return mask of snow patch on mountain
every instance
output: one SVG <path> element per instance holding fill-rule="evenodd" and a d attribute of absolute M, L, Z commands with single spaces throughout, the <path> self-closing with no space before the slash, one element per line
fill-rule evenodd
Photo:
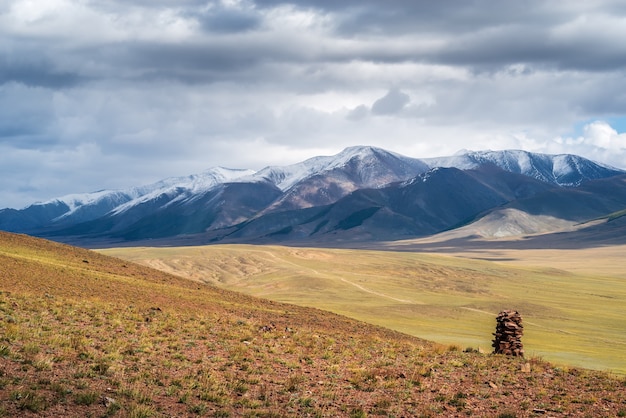
<path fill-rule="evenodd" d="M 560 155 L 555 157 L 553 161 L 553 171 L 556 176 L 564 176 L 575 172 L 576 171 L 580 171 L 580 167 L 576 160 L 564 155 Z"/>
<path fill-rule="evenodd" d="M 103 212 L 97 215 L 101 216 L 110 211 L 114 213 L 120 213 L 134 206 L 154 199 L 164 194 L 168 194 L 174 198 L 179 194 L 178 198 L 200 195 L 215 186 L 253 174 L 254 170 L 240 169 L 232 169 L 221 167 L 217 167 L 206 170 L 202 173 L 193 175 L 169 178 L 147 185 L 120 190 L 103 190 L 94 192 L 70 194 L 42 202 L 37 202 L 28 207 L 41 206 L 52 206 L 65 205 L 69 209 L 61 215 L 53 219 L 52 222 L 58 222 L 71 217 L 80 211 L 84 211 L 97 206 L 101 207 Z"/>
<path fill-rule="evenodd" d="M 145 186 L 135 189 L 137 196 L 131 200 L 115 208 L 111 213 L 116 215 L 126 211 L 133 207 L 156 199 L 164 195 L 170 198 L 166 204 L 169 205 L 182 200 L 192 200 L 199 197 L 216 186 L 226 183 L 236 181 L 241 178 L 252 175 L 255 171 L 246 169 L 232 169 L 221 167 L 215 167 L 198 174 L 179 177 L 173 177 Z"/>
<path fill-rule="evenodd" d="M 380 187 L 387 182 L 377 180 L 376 176 L 367 179 L 368 169 L 376 170 L 378 164 L 382 161 L 390 162 L 389 166 L 403 167 L 405 171 L 414 171 L 413 176 L 429 168 L 420 160 L 412 158 L 371 146 L 354 146 L 345 149 L 337 155 L 313 157 L 302 162 L 286 166 L 270 166 L 263 169 L 248 178 L 239 180 L 258 181 L 267 181 L 275 185 L 282 191 L 286 191 L 307 178 L 322 173 L 344 168 L 353 162 L 357 162 L 365 180 L 371 182 L 371 187 Z"/>
<path fill-rule="evenodd" d="M 611 174 L 616 175 L 624 171 L 574 155 L 566 154 L 552 155 L 516 150 L 506 150 L 504 151 L 472 151 L 447 157 L 426 158 L 422 160 L 431 167 L 455 167 L 463 170 L 474 169 L 487 164 L 492 164 L 510 172 L 526 175 L 541 181 L 562 186 L 578 186 L 582 181 L 597 178 L 605 177 Z"/>
<path fill-rule="evenodd" d="M 423 173 L 419 173 L 416 177 L 409 179 L 400 183 L 400 186 L 403 187 L 409 186 L 420 182 L 425 183 L 429 181 L 433 175 L 442 169 L 444 167 L 435 167 Z"/>
<path fill-rule="evenodd" d="M 96 191 L 98 192 L 70 194 L 42 202 L 38 202 L 29 206 L 40 206 L 61 204 L 65 204 L 70 210 L 66 213 L 70 213 L 82 206 L 96 203 L 104 199 L 109 197 L 113 194 L 122 193 L 108 190 Z"/>
<path fill-rule="evenodd" d="M 267 181 L 273 184 L 282 191 L 286 191 L 298 183 L 307 178 L 324 171 L 327 171 L 345 164 L 350 158 L 356 155 L 355 150 L 349 148 L 335 156 L 319 156 L 308 159 L 302 162 L 286 166 L 270 166 L 263 169 L 251 176 L 250 180 L 263 181 Z"/>

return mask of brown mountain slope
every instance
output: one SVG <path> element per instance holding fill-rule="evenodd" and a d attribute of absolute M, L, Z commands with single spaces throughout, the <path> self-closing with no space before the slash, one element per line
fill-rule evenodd
<path fill-rule="evenodd" d="M 0 416 L 124 416 L 135 417 L 196 416 L 466 416 L 523 417 L 544 414 L 551 416 L 626 416 L 626 381 L 605 374 L 578 369 L 557 369 L 537 359 L 506 358 L 440 346 L 321 311 L 266 301 L 220 290 L 89 251 L 22 236 L 0 232 Z"/>

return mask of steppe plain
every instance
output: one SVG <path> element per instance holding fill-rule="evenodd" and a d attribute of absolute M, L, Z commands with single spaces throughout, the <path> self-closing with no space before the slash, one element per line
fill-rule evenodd
<path fill-rule="evenodd" d="M 382 416 L 393 417 L 478 416 L 504 418 L 626 416 L 626 377 L 615 373 L 548 363 L 534 353 L 523 358 L 494 355 L 454 344 L 439 344 L 321 310 L 276 302 L 222 289 L 95 252 L 26 236 L 0 233 L 0 416 L 130 417 L 135 418 L 184 416 L 245 417 L 355 417 Z M 224 253 L 221 265 L 218 258 L 209 259 L 223 270 L 216 272 L 218 280 L 249 275 L 281 277 L 275 273 L 294 273 L 266 286 L 266 293 L 280 288 L 288 296 L 292 282 L 310 284 L 298 295 L 320 291 L 316 286 L 333 284 L 336 297 L 348 303 L 355 294 L 373 309 L 387 300 L 389 308 L 412 297 L 389 286 L 374 287 L 367 277 L 348 274 L 356 262 L 379 274 L 392 258 L 400 281 L 416 269 L 430 279 L 415 285 L 433 289 L 423 292 L 424 308 L 441 307 L 435 318 L 450 311 L 438 289 L 448 289 L 450 301 L 463 294 L 488 293 L 471 287 L 466 277 L 488 274 L 490 284 L 520 276 L 484 261 L 471 262 L 438 256 L 388 252 L 319 250 L 279 247 L 211 247 Z M 450 316 L 439 322 L 453 331 L 457 318 Z M 337 268 L 337 275 L 314 269 L 322 264 Z M 468 311 L 469 302 L 458 309 L 459 315 Z"/>
<path fill-rule="evenodd" d="M 444 235 L 436 238 L 364 245 L 361 249 L 343 249 L 250 245 L 220 245 L 177 247 L 145 247 L 106 249 L 103 253 L 140 263 L 198 281 L 277 301 L 319 308 L 437 342 L 490 352 L 496 316 L 500 310 L 511 309 L 521 312 L 525 326 L 523 341 L 527 356 L 541 358 L 566 366 L 575 366 L 626 374 L 626 319 L 623 314 L 626 303 L 626 272 L 624 257 L 626 245 L 588 246 L 584 248 L 536 239 L 462 239 Z"/>

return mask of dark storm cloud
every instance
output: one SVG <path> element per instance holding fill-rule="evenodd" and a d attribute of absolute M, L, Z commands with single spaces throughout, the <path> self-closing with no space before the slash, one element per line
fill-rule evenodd
<path fill-rule="evenodd" d="M 626 64 L 626 47 L 620 43 L 607 41 L 593 35 L 585 37 L 575 35 L 565 38 L 557 38 L 546 28 L 530 28 L 522 26 L 512 26 L 510 27 L 494 28 L 454 39 L 447 43 L 446 47 L 432 53 L 425 59 L 445 64 L 468 66 L 481 69 L 498 68 L 507 65 L 522 63 L 534 65 L 540 68 L 553 68 L 566 70 L 603 71 L 622 70 Z"/>
<path fill-rule="evenodd" d="M 383 97 L 375 101 L 372 106 L 372 113 L 380 115 L 389 115 L 399 113 L 410 101 L 410 96 L 402 92 L 397 89 L 392 89 Z"/>
<path fill-rule="evenodd" d="M 18 56 L 16 60 L 0 55 L 0 84 L 4 84 L 13 82 L 35 87 L 42 87 L 56 89 L 73 87 L 85 81 L 85 78 L 80 75 L 73 72 L 66 72 L 53 69 L 52 61 L 45 59 L 33 59 L 27 56 Z"/>
<path fill-rule="evenodd" d="M 620 37 L 592 20 L 581 24 L 581 29 L 559 34 L 556 27 L 578 19 L 577 10 L 547 5 L 543 2 L 499 2 L 476 0 L 464 2 L 360 1 L 349 0 L 338 2 L 305 0 L 291 2 L 258 0 L 237 5 L 225 5 L 219 2 L 128 2 L 126 6 L 157 8 L 167 5 L 178 7 L 177 16 L 197 21 L 202 29 L 215 37 L 194 36 L 182 42 L 172 42 L 165 39 L 98 43 L 59 53 L 57 60 L 69 59 L 77 62 L 99 61 L 116 64 L 101 74 L 90 74 L 95 77 L 163 79 L 173 79 L 189 83 L 213 82 L 230 77 L 240 71 L 254 71 L 255 67 L 274 62 L 297 65 L 344 63 L 356 61 L 383 63 L 420 63 L 450 65 L 481 71 L 498 71 L 509 65 L 524 63 L 536 68 L 594 71 L 622 70 L 626 64 L 626 47 L 620 42 L 609 42 Z M 55 70 L 54 62 L 22 60 L 11 64 L 0 56 L 0 80 L 15 80 L 26 84 L 56 88 L 71 87 L 91 76 L 74 70 Z M 306 29 L 288 36 L 270 32 L 264 25 L 272 8 L 285 5 L 325 12 L 331 18 L 326 36 L 322 38 Z M 259 72 L 260 81 L 276 78 L 275 74 Z M 591 7 L 584 12 L 595 13 Z M 30 58 L 37 54 L 25 52 Z"/>
<path fill-rule="evenodd" d="M 457 1 L 444 0 L 435 2 L 391 0 L 386 2 L 349 0 L 340 2 L 308 0 L 287 2 L 267 0 L 257 0 L 258 5 L 267 7 L 288 3 L 299 7 L 319 9 L 335 16 L 337 36 L 357 39 L 365 35 L 390 39 L 395 36 L 413 36 L 439 40 L 438 47 L 427 52 L 407 45 L 403 48 L 369 50 L 360 57 L 356 54 L 351 58 L 392 62 L 414 61 L 468 66 L 484 70 L 495 69 L 509 64 L 525 63 L 562 69 L 589 71 L 621 70 L 626 64 L 626 44 L 618 41 L 620 34 L 605 26 L 601 18 L 612 18 L 617 23 L 626 16 L 626 8 L 622 2 L 574 3 L 550 3 L 542 1 L 512 2 L 501 2 L 485 0 Z M 560 29 L 570 24 L 574 27 L 578 20 L 579 25 L 568 33 L 559 34 Z"/>
<path fill-rule="evenodd" d="M 262 19 L 254 10 L 248 9 L 241 10 L 220 5 L 215 6 L 195 16 L 201 23 L 204 29 L 210 32 L 225 33 L 229 33 L 246 32 L 257 28 L 262 24 Z"/>
<path fill-rule="evenodd" d="M 175 45 L 156 43 L 138 43 L 131 46 L 127 52 L 126 64 L 138 69 L 145 69 L 149 75 L 152 70 L 156 75 L 161 74 L 167 77 L 172 76 L 183 79 L 189 77 L 194 80 L 198 77 L 206 77 L 207 81 L 213 81 L 217 74 L 223 74 L 229 77 L 233 76 L 233 71 L 245 70 L 254 66 L 264 59 L 263 55 L 249 45 L 229 42 L 216 42 L 214 43 Z"/>
<path fill-rule="evenodd" d="M 52 147 L 58 141 L 47 132 L 55 122 L 54 116 L 50 109 L 51 101 L 50 95 L 44 93 L 42 88 L 36 88 L 14 82 L 0 86 L 0 144 L 5 144 L 20 149 L 40 149 Z"/>
<path fill-rule="evenodd" d="M 319 1 L 315 0 L 289 1 L 257 0 L 256 4 L 263 7 L 272 7 L 283 4 L 289 4 L 299 7 L 317 9 L 337 16 L 337 32 L 346 35 L 361 35 L 368 34 L 397 35 L 403 33 L 436 33 L 443 34 L 471 32 L 480 28 L 531 21 L 535 24 L 548 24 L 566 19 L 560 14 L 546 14 L 546 9 L 541 1 L 511 2 L 498 2 L 483 0 L 454 1 L 450 0 L 436 1 L 420 1 L 390 0 L 383 2 L 372 0 Z"/>

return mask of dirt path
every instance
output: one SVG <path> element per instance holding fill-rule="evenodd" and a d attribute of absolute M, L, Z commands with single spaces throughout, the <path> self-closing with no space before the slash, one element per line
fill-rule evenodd
<path fill-rule="evenodd" d="M 414 304 L 415 302 L 411 300 L 396 298 L 367 288 L 361 285 L 348 280 L 342 277 L 331 276 L 321 273 L 317 270 L 288 260 L 282 257 L 277 256 L 274 252 L 262 250 L 251 250 L 253 251 L 265 254 L 281 263 L 287 264 L 306 271 L 317 276 L 333 279 L 337 279 L 358 289 L 364 292 L 378 296 L 387 299 L 402 303 Z"/>
<path fill-rule="evenodd" d="M 367 293 L 373 294 L 377 296 L 403 303 L 411 303 L 411 304 L 415 303 L 414 301 L 396 298 L 388 295 L 365 288 L 365 287 L 353 282 L 343 278 L 339 278 L 341 281 L 351 285 Z"/>

